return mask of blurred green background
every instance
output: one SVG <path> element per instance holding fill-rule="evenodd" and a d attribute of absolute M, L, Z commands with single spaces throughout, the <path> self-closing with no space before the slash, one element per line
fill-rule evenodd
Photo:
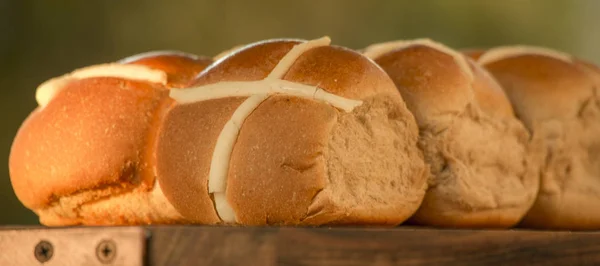
<path fill-rule="evenodd" d="M 362 48 L 372 43 L 400 39 L 428 37 L 455 48 L 484 47 L 507 44 L 539 45 L 557 49 L 600 63 L 600 0 L 529 0 L 482 1 L 466 0 L 412 1 L 353 1 L 349 0 L 287 1 L 201 0 L 175 1 L 34 1 L 0 0 L 0 73 L 1 103 L 0 158 L 4 163 L 0 164 L 0 224 L 38 224 L 37 217 L 21 205 L 12 191 L 8 171 L 8 157 L 12 140 L 21 123 L 36 105 L 34 95 L 36 86 L 45 80 L 83 66 L 115 60 L 137 53 L 153 50 L 171 49 L 211 56 L 237 45 L 276 37 L 314 38 L 329 35 L 334 44 L 355 48 Z"/>

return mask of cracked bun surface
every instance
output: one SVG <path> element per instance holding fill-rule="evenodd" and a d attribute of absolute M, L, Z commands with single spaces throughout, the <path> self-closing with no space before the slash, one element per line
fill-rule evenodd
<path fill-rule="evenodd" d="M 77 225 L 120 225 L 162 223 L 177 223 L 186 221 L 164 196 L 160 184 L 156 183 L 155 158 L 155 147 L 158 127 L 162 121 L 163 111 L 170 101 L 167 87 L 176 85 L 184 79 L 190 79 L 208 64 L 193 56 L 155 53 L 138 56 L 126 63 L 114 63 L 88 67 L 46 82 L 38 90 L 40 106 L 33 111 L 19 129 L 12 146 L 9 161 L 10 176 L 14 191 L 21 202 L 38 215 L 42 224 L 52 226 Z"/>
<path fill-rule="evenodd" d="M 600 99 L 598 91 L 600 87 L 600 72 L 595 65 L 572 57 L 561 52 L 535 47 L 498 47 L 489 50 L 480 57 L 484 66 L 502 84 L 510 99 L 517 115 L 534 135 L 541 136 L 544 140 L 546 155 L 542 170 L 540 191 L 534 206 L 524 219 L 521 225 L 527 227 L 553 229 L 600 229 L 600 147 Z"/>
<path fill-rule="evenodd" d="M 511 105 L 499 84 L 482 67 L 453 50 L 427 39 L 376 44 L 367 48 L 363 51 L 383 68 L 394 81 L 411 111 L 415 116 L 420 129 L 419 145 L 430 168 L 429 187 L 422 205 L 411 219 L 411 223 L 443 227 L 504 228 L 516 225 L 533 204 L 538 187 L 540 160 L 542 156 L 539 142 L 533 141 L 523 124 L 515 117 Z"/>
<path fill-rule="evenodd" d="M 390 78 L 374 63 L 359 53 L 332 45 L 322 39 L 314 43 L 300 40 L 278 39 L 250 44 L 224 57 L 197 76 L 186 89 L 171 93 L 176 103 L 170 106 L 160 133 L 157 156 L 158 175 L 167 197 L 182 214 L 195 222 L 204 224 L 293 225 L 355 224 L 360 225 L 397 225 L 405 221 L 417 210 L 425 194 L 427 173 L 422 154 L 417 147 L 418 131 L 416 122 Z M 227 169 L 221 173 L 214 169 Z M 193 97 L 204 100 L 189 100 Z"/>

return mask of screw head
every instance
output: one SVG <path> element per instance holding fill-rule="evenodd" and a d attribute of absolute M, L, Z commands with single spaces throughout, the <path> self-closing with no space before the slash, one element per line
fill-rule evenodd
<path fill-rule="evenodd" d="M 96 256 L 99 261 L 104 264 L 106 264 L 110 263 L 116 258 L 117 252 L 117 248 L 116 244 L 113 240 L 107 239 L 100 241 L 96 248 Z"/>
<path fill-rule="evenodd" d="M 42 263 L 49 261 L 53 256 L 53 246 L 50 242 L 45 240 L 42 240 L 35 246 L 34 251 L 34 255 L 36 259 L 37 260 Z"/>

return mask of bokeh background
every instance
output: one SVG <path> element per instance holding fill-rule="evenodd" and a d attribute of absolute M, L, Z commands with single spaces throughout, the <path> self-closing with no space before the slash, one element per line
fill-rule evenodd
<path fill-rule="evenodd" d="M 38 224 L 37 217 L 22 206 L 13 193 L 9 180 L 8 159 L 12 140 L 21 123 L 36 106 L 34 95 L 36 86 L 45 80 L 83 66 L 117 60 L 133 54 L 154 50 L 179 50 L 197 54 L 211 56 L 234 46 L 270 38 L 288 37 L 313 39 L 326 35 L 330 36 L 335 44 L 359 49 L 373 43 L 392 40 L 428 37 L 455 48 L 484 47 L 508 44 L 538 45 L 561 50 L 600 64 L 600 0 L 521 0 L 485 1 L 468 0 L 394 1 L 345 0 L 285 1 L 276 0 L 260 1 L 232 0 L 144 1 L 38 1 L 0 0 L 0 162 L 0 224 Z"/>

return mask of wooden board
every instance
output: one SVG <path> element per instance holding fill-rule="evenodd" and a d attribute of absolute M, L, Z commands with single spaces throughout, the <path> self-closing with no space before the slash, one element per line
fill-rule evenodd
<path fill-rule="evenodd" d="M 82 258 L 88 258 L 84 265 L 267 265 L 600 265 L 600 232 L 561 232 L 510 230 L 447 230 L 405 227 L 392 229 L 364 228 L 281 228 L 186 226 L 158 226 L 154 227 L 111 227 L 46 229 L 42 228 L 3 228 L 0 232 L 0 265 L 54 265 L 36 261 L 35 246 L 41 240 L 49 238 L 55 251 L 53 259 L 56 265 L 82 265 Z M 103 263 L 95 257 L 99 239 L 113 239 L 120 260 Z M 65 256 L 57 250 L 69 250 L 69 256 Z M 25 264 L 10 264 L 14 261 L 29 262 Z"/>
<path fill-rule="evenodd" d="M 5 266 L 46 265 L 50 266 L 77 265 L 95 266 L 108 265 L 142 266 L 145 262 L 146 229 L 137 227 L 118 228 L 18 228 L 4 229 L 0 231 L 0 265 Z"/>

